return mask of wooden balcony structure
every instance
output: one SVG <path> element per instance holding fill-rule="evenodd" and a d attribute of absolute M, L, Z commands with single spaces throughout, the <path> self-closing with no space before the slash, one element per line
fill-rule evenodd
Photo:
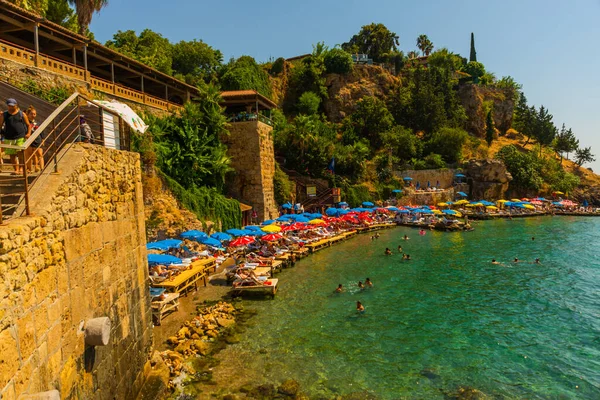
<path fill-rule="evenodd" d="M 117 97 L 164 110 L 169 110 L 180 106 L 198 93 L 197 88 L 178 80 L 171 76 L 158 71 L 61 26 L 48 21 L 36 14 L 20 8 L 5 0 L 0 0 L 0 58 L 9 60 L 81 81 L 91 89 Z"/>

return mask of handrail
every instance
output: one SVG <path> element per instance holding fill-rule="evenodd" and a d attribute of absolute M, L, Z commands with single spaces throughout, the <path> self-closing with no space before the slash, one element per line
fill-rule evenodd
<path fill-rule="evenodd" d="M 35 140 L 50 124 L 61 112 L 65 110 L 68 105 L 80 95 L 78 92 L 75 92 L 66 100 L 55 110 L 46 118 L 34 133 L 27 139 L 23 145 L 14 145 L 0 144 L 0 148 L 6 148 L 20 150 L 24 150 L 28 148 Z"/>

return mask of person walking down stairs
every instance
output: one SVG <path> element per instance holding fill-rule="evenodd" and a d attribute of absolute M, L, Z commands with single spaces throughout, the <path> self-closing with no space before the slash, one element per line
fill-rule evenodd
<path fill-rule="evenodd" d="M 31 133 L 31 126 L 26 114 L 20 109 L 16 100 L 12 98 L 8 98 L 6 104 L 8 109 L 1 114 L 0 119 L 0 125 L 2 128 L 1 134 L 3 139 L 3 144 L 22 146 Z M 22 173 L 17 155 L 19 150 L 13 149 L 6 149 L 5 152 L 10 156 L 11 164 L 13 164 L 15 169 L 14 175 Z"/>

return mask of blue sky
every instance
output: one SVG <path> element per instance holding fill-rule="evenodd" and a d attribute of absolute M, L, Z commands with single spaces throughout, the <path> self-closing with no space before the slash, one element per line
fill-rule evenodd
<path fill-rule="evenodd" d="M 249 54 L 261 62 L 282 56 L 289 57 L 310 52 L 313 44 L 323 41 L 331 47 L 346 41 L 364 25 L 373 22 L 381 22 L 400 36 L 400 48 L 406 52 L 415 49 L 416 36 L 426 33 L 437 48 L 444 47 L 468 57 L 470 33 L 474 31 L 478 60 L 499 78 L 510 74 L 521 84 L 530 104 L 545 105 L 554 116 L 554 121 L 559 127 L 563 122 L 575 132 L 583 146 L 591 146 L 599 161 L 590 165 L 600 173 L 600 52 L 597 47 L 600 39 L 600 0 L 561 1 L 557 0 L 505 0 L 492 2 L 460 0 L 401 1 L 397 0 L 328 0 L 280 1 L 268 0 L 240 1 L 236 0 L 204 1 L 113 0 L 101 13 L 94 16 L 91 28 L 98 41 L 105 42 L 118 30 L 134 30 L 138 32 L 146 28 L 159 32 L 172 41 L 200 39 L 223 52 L 225 59 Z"/>

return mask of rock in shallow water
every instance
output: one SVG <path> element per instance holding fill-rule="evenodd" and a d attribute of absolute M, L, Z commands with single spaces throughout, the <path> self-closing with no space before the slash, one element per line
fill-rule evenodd
<path fill-rule="evenodd" d="M 294 380 L 290 379 L 288 379 L 281 384 L 278 389 L 278 393 L 288 396 L 296 396 L 300 389 L 300 386 L 298 382 Z"/>

